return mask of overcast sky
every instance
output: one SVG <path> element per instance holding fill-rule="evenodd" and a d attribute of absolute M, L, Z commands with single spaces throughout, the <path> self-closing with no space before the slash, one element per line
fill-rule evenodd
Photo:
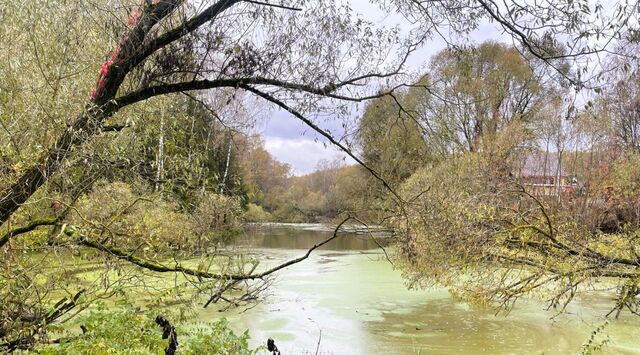
<path fill-rule="evenodd" d="M 269 116 L 254 130 L 262 135 L 265 140 L 267 150 L 277 159 L 291 165 L 293 174 L 302 175 L 314 171 L 319 160 L 326 159 L 331 160 L 337 157 L 342 158 L 349 164 L 355 163 L 337 148 L 312 131 L 297 119 L 285 111 L 273 110 Z M 383 26 L 401 25 L 403 20 L 399 15 L 390 15 L 382 12 L 377 6 L 373 5 L 367 0 L 349 2 L 356 13 L 362 18 Z M 440 39 L 434 39 L 419 49 L 409 58 L 407 65 L 411 69 L 423 72 L 431 56 L 445 48 L 445 43 Z M 496 25 L 487 22 L 481 25 L 479 29 L 472 33 L 467 40 L 472 43 L 480 43 L 488 39 L 505 41 L 509 39 L 504 36 Z M 323 126 L 339 136 L 345 133 L 338 122 L 334 121 L 327 126 Z"/>

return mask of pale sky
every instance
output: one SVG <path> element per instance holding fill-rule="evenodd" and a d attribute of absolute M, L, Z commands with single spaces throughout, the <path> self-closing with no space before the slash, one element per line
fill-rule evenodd
<path fill-rule="evenodd" d="M 331 160 L 337 157 L 343 158 L 347 163 L 351 164 L 355 162 L 336 147 L 330 144 L 297 119 L 284 110 L 273 110 L 268 118 L 260 125 L 255 130 L 264 137 L 266 149 L 278 160 L 290 164 L 294 175 L 303 175 L 314 171 L 319 161 L 323 159 Z M 384 26 L 391 26 L 402 23 L 403 19 L 398 15 L 392 16 L 381 12 L 377 6 L 371 5 L 368 0 L 362 1 L 350 1 L 355 12 L 365 19 Z M 440 39 L 434 39 L 414 53 L 409 59 L 407 65 L 411 70 L 423 71 L 431 56 L 445 48 L 445 43 Z M 469 41 L 479 43 L 488 39 L 499 40 L 502 36 L 497 26 L 488 23 L 483 25 L 469 37 Z M 343 132 L 339 122 L 332 122 L 322 127 L 329 129 L 333 132 Z"/>
<path fill-rule="evenodd" d="M 267 118 L 254 130 L 265 138 L 266 148 L 277 160 L 290 164 L 294 175 L 302 175 L 314 171 L 319 160 L 326 159 L 331 160 L 337 157 L 343 157 L 347 163 L 355 163 L 349 157 L 287 112 L 280 110 L 273 110 Z M 361 18 L 383 26 L 390 26 L 399 25 L 403 29 L 408 27 L 400 15 L 383 13 L 376 5 L 372 5 L 368 0 L 352 1 L 348 1 L 353 9 Z M 427 65 L 432 56 L 447 46 L 442 39 L 436 37 L 414 52 L 407 62 L 408 70 L 424 73 Z M 512 37 L 504 34 L 497 24 L 486 21 L 467 37 L 458 40 L 469 44 L 473 43 L 478 44 L 487 40 L 501 41 L 509 44 L 513 43 Z M 322 127 L 329 130 L 337 137 L 345 134 L 339 122 L 327 122 Z M 354 112 L 354 116 L 360 113 Z"/>

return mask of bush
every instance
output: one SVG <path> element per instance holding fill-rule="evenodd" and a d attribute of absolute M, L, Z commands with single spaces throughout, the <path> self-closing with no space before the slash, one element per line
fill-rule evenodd
<path fill-rule="evenodd" d="M 41 354 L 163 354 L 168 344 L 168 339 L 162 339 L 162 328 L 155 323 L 156 313 L 164 310 L 153 310 L 142 312 L 131 306 L 127 306 L 123 309 L 115 310 L 108 310 L 102 306 L 76 321 L 77 325 L 82 325 L 86 330 L 80 335 L 70 334 L 57 345 L 49 345 L 40 347 L 34 350 Z M 192 327 L 178 316 L 174 316 L 178 321 L 171 321 L 172 325 L 176 326 L 179 344 L 178 349 L 179 354 L 252 354 L 257 351 L 249 349 L 248 342 L 249 336 L 247 331 L 240 335 L 236 335 L 229 327 L 225 318 L 215 322 L 200 323 L 195 331 L 188 331 Z"/>
<path fill-rule="evenodd" d="M 251 203 L 247 204 L 247 210 L 244 214 L 244 220 L 248 222 L 267 222 L 273 220 L 273 216 L 268 212 L 264 210 L 261 206 Z"/>
<path fill-rule="evenodd" d="M 588 223 L 581 214 L 573 213 L 574 205 L 528 192 L 503 164 L 490 153 L 467 153 L 430 169 L 418 169 L 398 190 L 406 203 L 403 210 L 393 221 L 399 236 L 398 264 L 413 286 L 445 285 L 456 296 L 478 304 L 493 305 L 509 310 L 519 297 L 527 295 L 549 300 L 552 306 L 562 310 L 578 293 L 591 288 L 606 274 L 609 286 L 618 288 L 617 309 L 627 308 L 634 312 L 637 308 L 637 281 L 633 281 L 637 273 L 634 262 L 637 258 L 637 226 L 628 224 L 617 234 L 602 233 L 585 227 Z M 620 168 L 619 186 L 627 186 L 622 191 L 632 191 L 638 180 L 621 174 L 633 167 Z M 631 193 L 628 198 L 632 207 L 637 195 Z"/>
<path fill-rule="evenodd" d="M 102 236 L 110 236 L 109 241 L 120 247 L 138 247 L 142 244 L 156 252 L 177 244 L 187 247 L 194 229 L 194 224 L 188 215 L 178 211 L 178 206 L 162 199 L 159 195 L 146 195 L 135 193 L 129 184 L 121 182 L 108 183 L 97 183 L 92 191 L 78 201 L 76 212 L 72 216 L 71 222 L 81 228 L 83 233 L 91 237 L 95 235 Z"/>
<path fill-rule="evenodd" d="M 239 217 L 242 212 L 239 199 L 238 198 L 217 194 L 207 193 L 200 197 L 200 198 L 191 218 L 194 226 L 193 230 L 198 242 L 200 248 L 205 247 L 207 243 L 223 241 L 236 234 L 239 230 Z"/>
<path fill-rule="evenodd" d="M 208 244 L 225 240 L 239 233 L 239 217 L 242 213 L 239 200 L 234 197 L 209 193 L 203 195 L 197 200 L 195 210 L 190 214 L 180 211 L 179 206 L 156 195 L 142 195 L 134 193 L 130 185 L 122 182 L 98 183 L 92 192 L 80 199 L 72 223 L 83 228 L 83 233 L 92 231 L 102 236 L 109 234 L 113 237 L 109 240 L 118 246 L 139 247 L 141 243 L 145 244 L 145 250 L 159 252 L 166 248 L 174 248 L 179 245 L 181 250 L 203 250 Z"/>
<path fill-rule="evenodd" d="M 607 189 L 605 192 L 609 209 L 615 217 L 616 223 L 620 225 L 617 229 L 621 229 L 625 225 L 630 225 L 634 228 L 640 227 L 640 154 L 627 154 L 617 159 L 612 166 L 611 173 L 606 181 Z"/>

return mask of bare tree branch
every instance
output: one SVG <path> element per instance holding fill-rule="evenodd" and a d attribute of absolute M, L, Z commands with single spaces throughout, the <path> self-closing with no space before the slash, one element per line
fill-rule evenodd
<path fill-rule="evenodd" d="M 337 225 L 331 237 L 311 247 L 303 256 L 287 261 L 260 273 L 238 274 L 213 273 L 186 268 L 181 266 L 169 267 L 153 261 L 143 259 L 136 256 L 131 252 L 114 247 L 110 247 L 90 239 L 82 235 L 76 230 L 70 227 L 67 229 L 66 233 L 71 236 L 77 238 L 78 244 L 101 251 L 146 269 L 156 272 L 165 273 L 165 272 L 180 273 L 205 279 L 242 280 L 249 280 L 262 279 L 267 276 L 304 260 L 308 258 L 313 251 L 337 238 L 341 227 L 353 217 L 347 217 Z"/>

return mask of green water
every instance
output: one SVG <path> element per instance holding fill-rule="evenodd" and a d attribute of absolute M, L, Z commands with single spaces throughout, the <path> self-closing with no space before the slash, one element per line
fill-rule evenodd
<path fill-rule="evenodd" d="M 249 329 L 255 345 L 262 344 L 269 337 L 273 338 L 284 354 L 314 354 L 320 342 L 318 354 L 576 354 L 593 329 L 602 323 L 610 305 L 606 295 L 599 294 L 580 300 L 570 307 L 569 313 L 551 319 L 556 313 L 544 311 L 545 305 L 533 301 L 521 302 L 511 314 L 495 316 L 492 311 L 474 308 L 452 299 L 446 291 L 441 289 L 414 291 L 407 290 L 400 275 L 385 259 L 374 242 L 361 235 L 346 235 L 326 246 L 307 260 L 278 273 L 264 300 L 253 308 L 233 310 L 223 313 L 237 330 Z M 318 226 L 307 226 L 300 228 L 289 226 L 252 230 L 239 240 L 240 246 L 256 246 L 265 259 L 262 268 L 301 254 L 307 248 L 329 236 L 331 232 Z M 605 331 L 612 341 L 603 353 L 618 354 L 640 354 L 640 317 L 625 314 L 619 320 L 611 320 Z M 202 310 L 201 319 L 217 319 L 222 315 L 213 308 Z"/>

